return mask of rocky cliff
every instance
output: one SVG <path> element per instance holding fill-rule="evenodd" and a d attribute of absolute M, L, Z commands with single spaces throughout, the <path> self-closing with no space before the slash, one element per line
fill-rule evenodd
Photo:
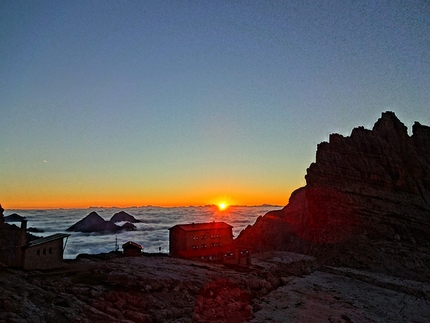
<path fill-rule="evenodd" d="M 360 127 L 353 129 L 349 138 L 338 134 L 331 134 L 328 142 L 318 144 L 315 162 L 307 169 L 306 186 L 293 192 L 288 205 L 279 211 L 269 212 L 243 231 L 237 240 L 260 250 L 272 249 L 292 251 L 315 255 L 322 263 L 381 271 L 406 277 L 421 279 L 430 279 L 430 127 L 415 123 L 412 129 L 412 136 L 408 135 L 406 126 L 400 122 L 393 112 L 384 112 L 371 131 Z"/>

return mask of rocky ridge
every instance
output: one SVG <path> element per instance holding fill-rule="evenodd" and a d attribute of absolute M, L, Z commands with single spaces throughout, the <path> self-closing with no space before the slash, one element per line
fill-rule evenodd
<path fill-rule="evenodd" d="M 377 271 L 422 280 L 430 280 L 430 127 L 415 123 L 412 129 L 412 136 L 408 135 L 406 126 L 400 122 L 393 112 L 384 112 L 371 131 L 360 127 L 353 129 L 349 138 L 338 134 L 331 134 L 328 142 L 320 143 L 317 148 L 316 161 L 308 168 L 306 176 L 306 186 L 293 192 L 288 205 L 279 211 L 269 212 L 243 231 L 237 240 L 242 243 L 253 246 L 257 250 L 287 250 L 316 256 L 321 263 Z"/>

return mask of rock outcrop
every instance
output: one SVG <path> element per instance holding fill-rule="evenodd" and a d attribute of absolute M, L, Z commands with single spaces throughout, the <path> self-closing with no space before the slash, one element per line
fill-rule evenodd
<path fill-rule="evenodd" d="M 92 232 L 111 233 L 118 232 L 122 230 L 126 230 L 128 231 L 137 229 L 134 225 L 128 222 L 121 226 L 117 225 L 111 221 L 106 221 L 95 212 L 93 211 L 84 218 L 68 228 L 66 231 L 83 232 L 88 232 L 86 233 Z"/>
<path fill-rule="evenodd" d="M 328 142 L 320 143 L 317 148 L 316 161 L 307 169 L 306 186 L 293 192 L 288 205 L 281 210 L 270 212 L 258 218 L 254 225 L 246 228 L 237 239 L 241 243 L 254 246 L 255 250 L 286 250 L 313 255 L 322 262 L 328 264 L 383 271 L 391 274 L 424 280 L 430 277 L 430 127 L 415 123 L 412 130 L 412 136 L 408 135 L 406 126 L 400 122 L 393 112 L 384 112 L 371 131 L 360 127 L 353 129 L 349 138 L 338 134 L 331 134 Z"/>
<path fill-rule="evenodd" d="M 133 216 L 129 214 L 124 211 L 120 211 L 120 212 L 114 214 L 110 220 L 110 221 L 114 223 L 126 221 L 127 222 L 133 223 L 137 223 L 142 222 L 138 220 Z"/>

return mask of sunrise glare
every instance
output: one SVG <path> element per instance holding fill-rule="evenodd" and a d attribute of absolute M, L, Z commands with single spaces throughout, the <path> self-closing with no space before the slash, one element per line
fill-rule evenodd
<path fill-rule="evenodd" d="M 220 202 L 218 205 L 219 210 L 222 211 L 226 210 L 228 208 L 228 204 L 224 202 Z"/>

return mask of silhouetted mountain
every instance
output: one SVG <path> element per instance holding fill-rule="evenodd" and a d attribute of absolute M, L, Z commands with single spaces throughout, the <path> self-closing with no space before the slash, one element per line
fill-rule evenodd
<path fill-rule="evenodd" d="M 315 162 L 307 169 L 306 186 L 293 192 L 288 205 L 279 211 L 273 211 L 257 219 L 256 223 L 242 231 L 237 241 L 244 244 L 250 245 L 259 250 L 285 250 L 315 255 L 321 263 L 382 271 L 401 276 L 413 276 L 418 279 L 430 279 L 430 127 L 414 123 L 412 136 L 408 135 L 406 126 L 400 122 L 393 112 L 384 112 L 371 131 L 360 127 L 353 129 L 350 137 L 334 134 L 330 135 L 329 142 L 323 142 L 318 145 Z"/>
<path fill-rule="evenodd" d="M 93 211 L 84 218 L 73 225 L 66 230 L 67 231 L 90 232 L 113 232 L 120 231 L 122 228 L 109 221 L 106 221 L 102 218 L 95 212 Z"/>
<path fill-rule="evenodd" d="M 85 232 L 99 232 L 110 233 L 117 232 L 123 230 L 131 231 L 137 229 L 134 225 L 128 222 L 121 226 L 117 225 L 111 221 L 107 221 L 100 217 L 94 210 L 84 218 L 79 221 L 67 229 L 66 231 Z"/>

